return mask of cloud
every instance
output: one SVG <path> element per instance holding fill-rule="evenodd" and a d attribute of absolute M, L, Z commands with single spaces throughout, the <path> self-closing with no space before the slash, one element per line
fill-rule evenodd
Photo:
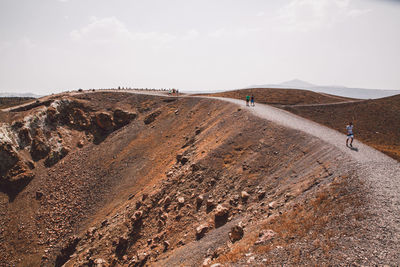
<path fill-rule="evenodd" d="M 200 35 L 200 34 L 197 30 L 193 29 L 189 31 L 181 38 L 184 40 L 192 40 L 197 39 Z"/>
<path fill-rule="evenodd" d="M 24 38 L 21 38 L 18 42 L 19 45 L 26 49 L 31 49 L 35 47 L 36 47 L 36 45 L 31 39 L 27 37 L 22 37 Z"/>
<path fill-rule="evenodd" d="M 7 41 L 3 42 L 0 42 L 0 52 L 5 50 L 11 47 L 12 45 L 12 43 Z"/>
<path fill-rule="evenodd" d="M 351 0 L 292 0 L 291 2 L 279 10 L 278 15 L 279 20 L 283 26 L 284 25 L 287 30 L 302 31 L 309 31 L 332 27 L 332 26 L 348 17 L 357 17 L 367 13 L 371 10 L 358 9 L 351 6 Z"/>
<path fill-rule="evenodd" d="M 98 19 L 97 17 L 90 17 L 90 23 L 78 30 L 75 30 L 70 33 L 72 40 L 77 41 L 82 41 L 94 43 L 121 43 L 135 41 L 147 41 L 145 40 L 153 41 L 161 43 L 169 42 L 177 38 L 173 35 L 168 33 L 150 32 L 131 32 L 126 26 L 123 22 L 114 17 L 110 17 Z"/>
<path fill-rule="evenodd" d="M 129 31 L 124 24 L 114 17 L 99 19 L 95 17 L 91 17 L 90 20 L 91 22 L 87 25 L 78 30 L 75 30 L 70 33 L 71 38 L 75 41 L 89 41 L 102 43 L 103 42 L 107 42 L 119 40 L 128 40 L 132 39 L 132 35 Z"/>
<path fill-rule="evenodd" d="M 263 29 L 259 28 L 253 28 L 242 27 L 235 29 L 231 29 L 221 28 L 209 33 L 208 36 L 212 38 L 230 37 L 237 38 L 237 37 L 241 38 L 243 37 L 251 34 L 260 32 Z"/>

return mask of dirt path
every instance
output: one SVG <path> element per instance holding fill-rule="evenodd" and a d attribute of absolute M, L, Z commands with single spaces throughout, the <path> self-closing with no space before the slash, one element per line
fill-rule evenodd
<path fill-rule="evenodd" d="M 287 105 L 276 105 L 274 106 L 285 107 L 307 107 L 324 106 L 337 105 L 353 103 L 364 102 L 368 100 L 355 100 L 353 101 L 344 101 L 331 103 L 313 104 L 305 104 Z"/>
<path fill-rule="evenodd" d="M 348 155 L 351 161 L 355 164 L 358 176 L 364 181 L 371 194 L 368 205 L 370 214 L 369 223 L 368 227 L 375 239 L 370 241 L 366 246 L 375 246 L 378 254 L 382 254 L 379 258 L 384 262 L 400 262 L 400 256 L 398 252 L 400 249 L 400 164 L 399 162 L 364 144 L 355 140 L 353 149 L 348 148 L 345 144 L 346 136 L 343 134 L 324 126 L 293 114 L 289 112 L 263 104 L 258 104 L 254 107 L 246 107 L 244 102 L 236 99 L 220 98 L 216 98 L 218 99 L 239 105 L 252 111 L 255 115 L 286 127 L 298 130 L 319 138 L 329 144 L 336 147 L 344 153 Z"/>

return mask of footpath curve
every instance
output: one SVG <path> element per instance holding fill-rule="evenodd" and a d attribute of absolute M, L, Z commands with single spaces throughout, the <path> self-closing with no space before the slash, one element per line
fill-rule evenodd
<path fill-rule="evenodd" d="M 237 99 L 224 98 L 220 97 L 209 97 L 239 105 L 243 108 L 245 108 L 257 116 L 283 126 L 301 131 L 316 137 L 337 148 L 344 153 L 348 155 L 351 163 L 355 165 L 356 172 L 367 188 L 370 192 L 370 196 L 367 203 L 371 215 L 368 221 L 370 225 L 368 226 L 375 239 L 371 241 L 371 245 L 376 246 L 376 257 L 381 259 L 383 263 L 387 263 L 388 259 L 391 263 L 400 262 L 400 163 L 384 154 L 360 142 L 355 139 L 353 143 L 354 147 L 352 150 L 345 145 L 346 135 L 312 121 L 301 117 L 284 110 L 263 104 L 256 103 L 256 107 L 246 107 L 245 102 Z M 357 127 L 355 124 L 355 137 L 357 137 Z"/>

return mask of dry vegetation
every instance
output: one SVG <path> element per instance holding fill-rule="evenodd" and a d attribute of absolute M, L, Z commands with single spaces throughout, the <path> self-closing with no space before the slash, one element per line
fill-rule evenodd
<path fill-rule="evenodd" d="M 259 263 L 271 265 L 322 265 L 341 264 L 347 260 L 341 255 L 340 248 L 344 251 L 346 246 L 351 248 L 352 244 L 344 242 L 341 238 L 348 236 L 358 236 L 358 224 L 368 216 L 365 210 L 365 203 L 362 202 L 360 188 L 355 188 L 350 176 L 336 177 L 331 183 L 325 185 L 300 202 L 293 203 L 277 215 L 273 216 L 250 227 L 247 234 L 243 240 L 237 242 L 229 252 L 220 256 L 215 262 L 232 264 Z M 259 237 L 260 229 L 271 231 L 276 234 L 270 240 L 262 244 L 255 244 Z M 256 257 L 251 262 L 247 261 L 250 256 Z"/>

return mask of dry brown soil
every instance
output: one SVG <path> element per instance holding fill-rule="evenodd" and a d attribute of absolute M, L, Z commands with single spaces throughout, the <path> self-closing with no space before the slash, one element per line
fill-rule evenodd
<path fill-rule="evenodd" d="M 397 160 L 400 161 L 400 95 L 390 97 L 351 103 L 344 103 L 335 105 L 313 106 L 285 106 L 284 109 L 296 114 L 332 128 L 342 133 L 346 133 L 345 127 L 350 120 L 354 125 L 355 138 L 370 146 L 371 146 Z"/>
<path fill-rule="evenodd" d="M 34 98 L 28 97 L 0 97 L 0 109 L 6 108 L 14 106 L 23 104 L 34 100 Z"/>
<path fill-rule="evenodd" d="M 118 108 L 137 114 L 136 118 L 126 125 L 96 139 L 87 131 L 81 131 L 69 123 L 56 126 L 61 144 L 69 147 L 70 153 L 52 167 L 45 167 L 42 160 L 37 161 L 33 170 L 35 177 L 12 200 L 6 193 L 0 193 L 0 266 L 95 266 L 103 262 L 101 266 L 201 266 L 205 259 L 230 265 L 358 265 L 392 264 L 400 260 L 390 251 L 385 254 L 373 253 L 385 243 L 371 244 L 372 234 L 368 229 L 368 214 L 369 190 L 354 172 L 356 167 L 347 156 L 319 139 L 256 117 L 246 110 L 222 101 L 197 98 L 178 98 L 105 92 L 96 92 L 64 96 L 82 104 L 81 109 L 89 113 L 111 113 Z M 7 116 L 7 122 L 11 123 L 46 107 L 41 106 Z M 244 229 L 243 238 L 235 242 L 230 241 L 229 231 L 240 223 Z M 266 229 L 274 234 L 260 243 L 256 242 Z M 199 225 L 207 226 L 203 237 L 195 233 Z M 82 141 L 83 148 L 76 147 L 77 141 Z"/>
<path fill-rule="evenodd" d="M 281 89 L 244 89 L 242 90 L 230 91 L 209 95 L 240 99 L 244 100 L 246 95 L 254 95 L 256 103 L 269 104 L 289 111 L 295 114 L 314 121 L 343 133 L 346 133 L 345 127 L 351 120 L 354 125 L 355 138 L 397 160 L 400 160 L 400 115 L 400 95 L 380 99 L 364 100 L 360 100 L 330 95 L 317 93 L 305 90 Z"/>

